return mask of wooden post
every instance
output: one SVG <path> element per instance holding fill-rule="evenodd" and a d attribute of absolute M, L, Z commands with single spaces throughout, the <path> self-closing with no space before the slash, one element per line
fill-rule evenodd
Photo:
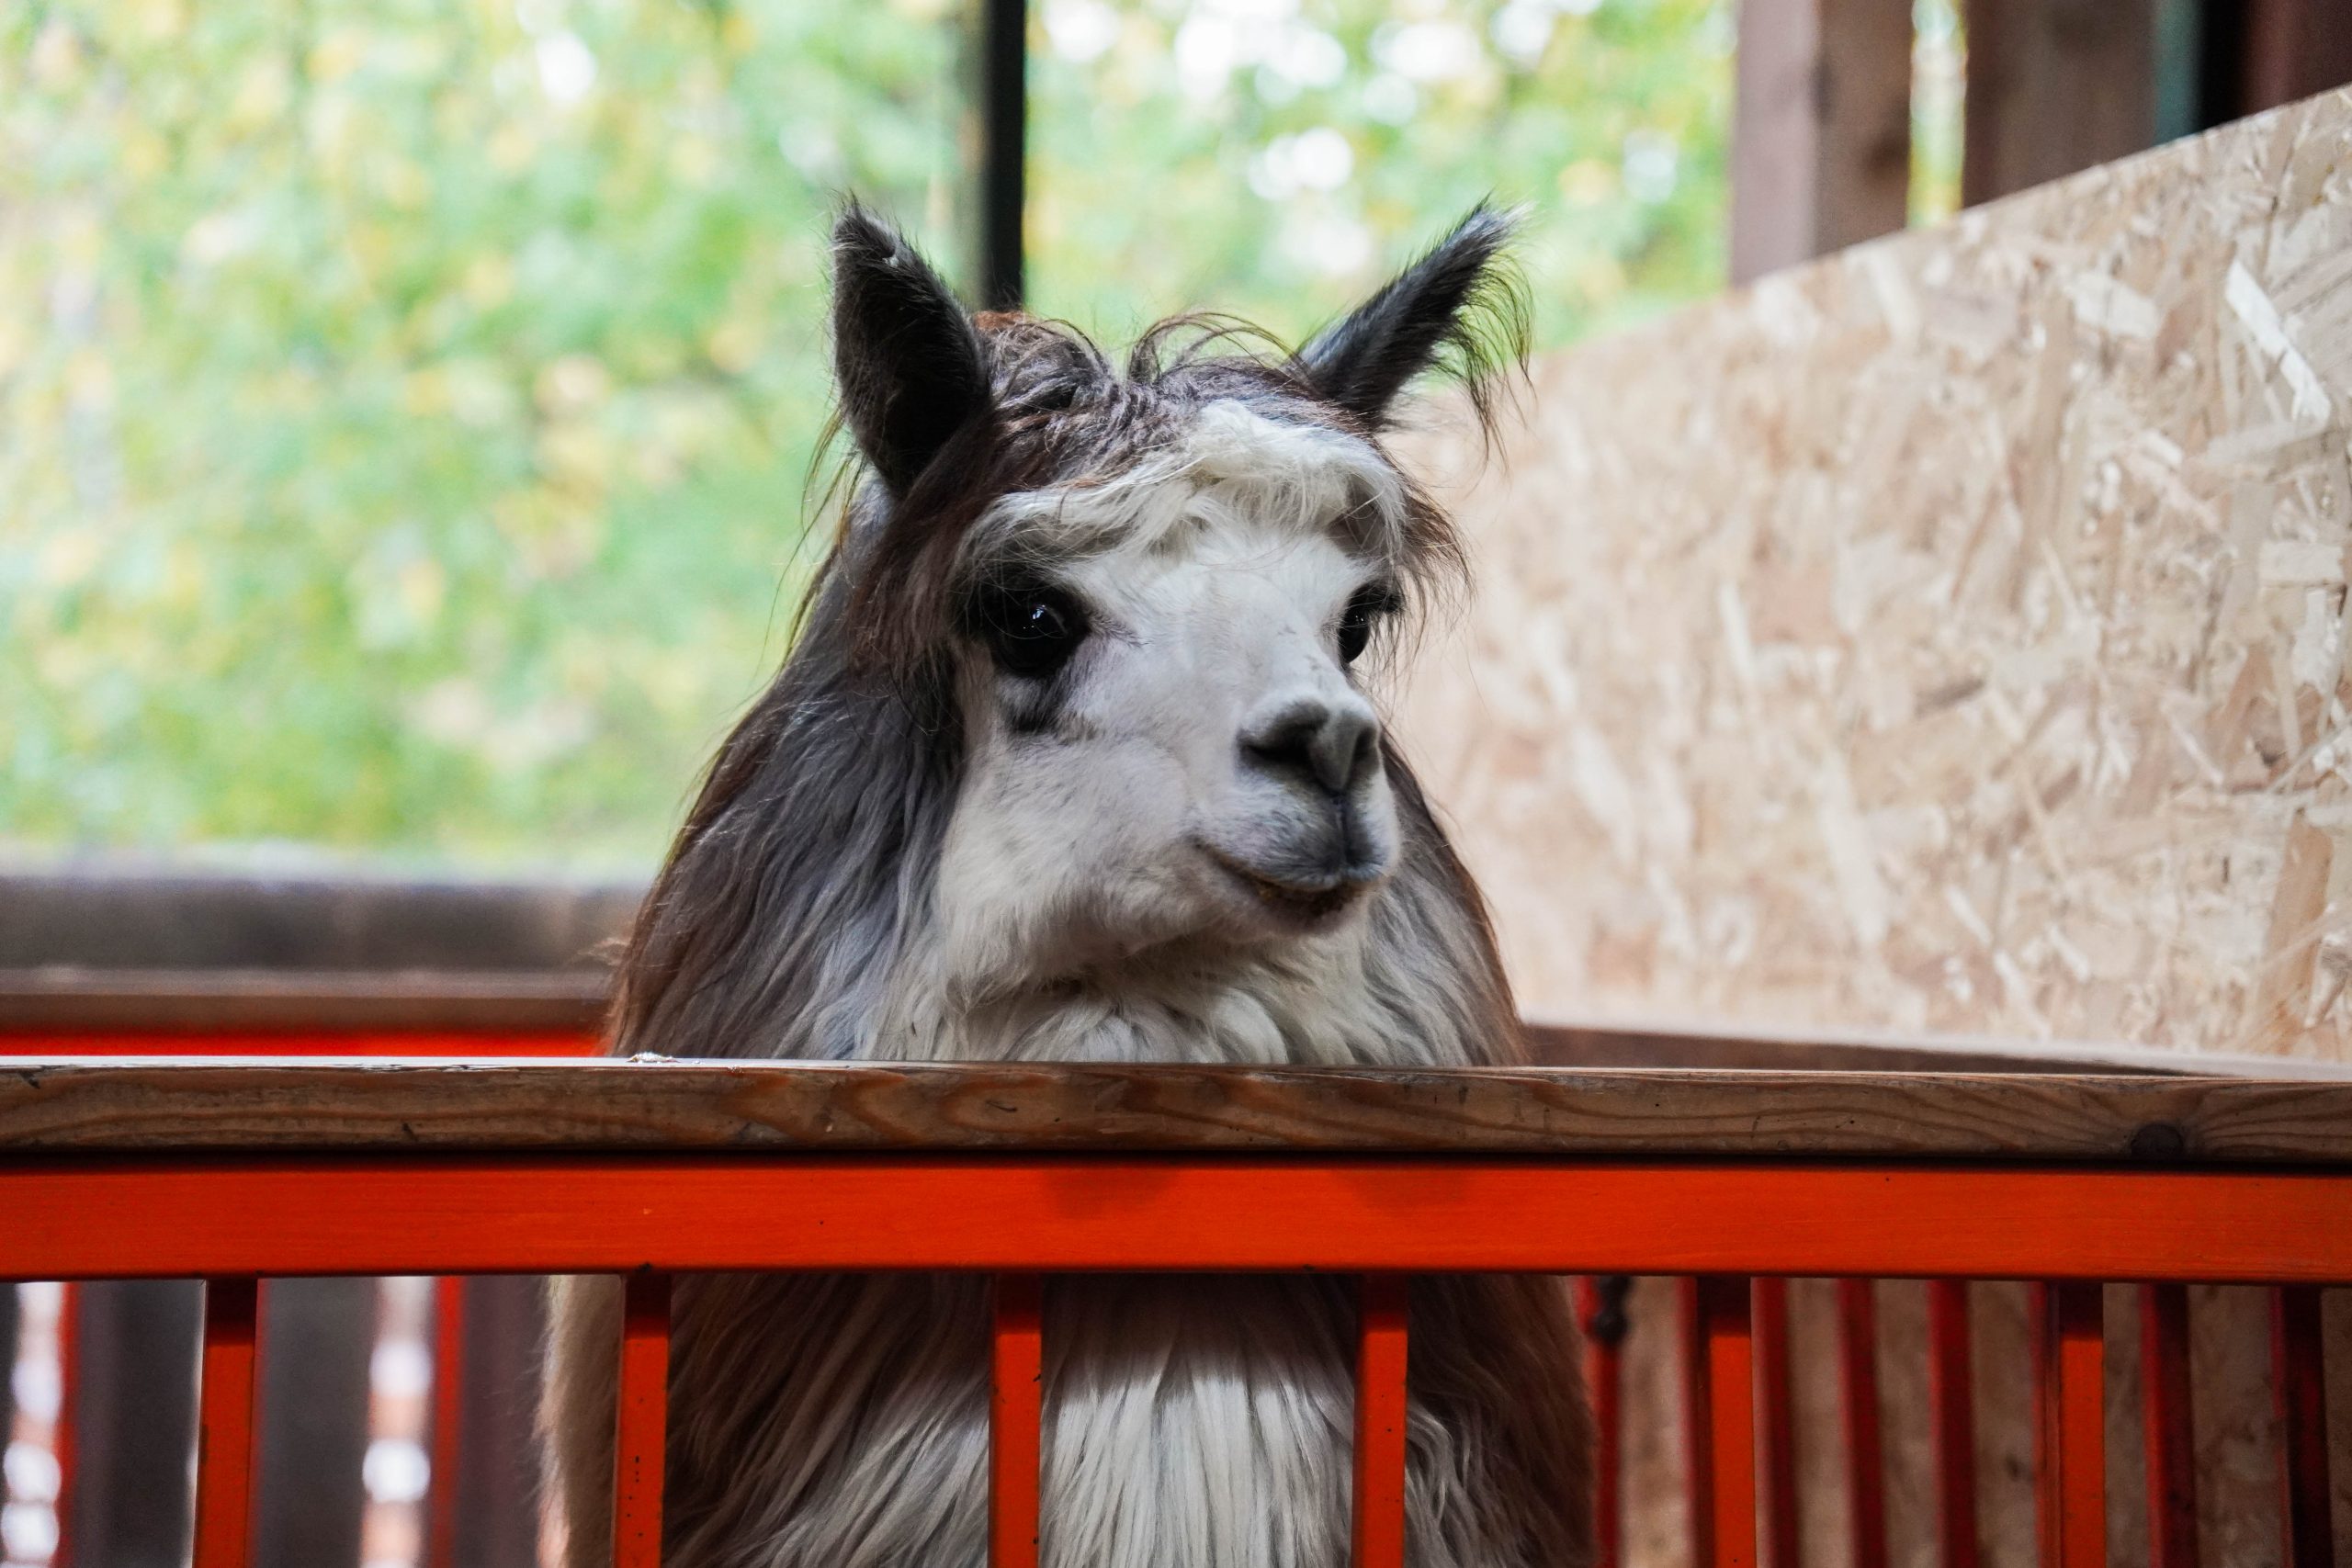
<path fill-rule="evenodd" d="M 1621 1568 L 1624 1504 L 1622 1485 L 1623 1436 L 1623 1342 L 1629 1326 L 1626 1306 L 1632 1281 L 1627 1276 L 1580 1276 L 1577 1282 L 1577 1311 L 1585 1340 L 1584 1369 L 1594 1416 L 1595 1543 L 1594 1568 Z"/>
<path fill-rule="evenodd" d="M 1043 1279 L 1034 1273 L 1000 1274 L 994 1282 L 990 1389 L 989 1549 L 989 1568 L 1036 1568 L 1040 1548 L 1043 1421 Z"/>
<path fill-rule="evenodd" d="M 1884 1494 L 1884 1449 L 1881 1421 L 1875 1281 L 1849 1277 L 1837 1281 L 1839 1402 L 1849 1500 L 1849 1551 L 1855 1568 L 1886 1568 L 1888 1554 Z"/>
<path fill-rule="evenodd" d="M 1405 1554 L 1409 1277 L 1380 1273 L 1363 1277 L 1360 1286 L 1351 1549 L 1352 1568 L 1402 1568 Z"/>
<path fill-rule="evenodd" d="M 666 1434 L 671 1291 L 671 1278 L 665 1273 L 639 1269 L 627 1276 L 621 1340 L 618 1413 L 616 1436 L 614 1568 L 660 1568 Z"/>
<path fill-rule="evenodd" d="M 2143 1439 L 2152 1568 L 2199 1568 L 2188 1288 L 2178 1282 L 2143 1284 L 2138 1287 Z"/>
<path fill-rule="evenodd" d="M 1794 1398 L 1786 1278 L 1766 1275 L 1753 1280 L 1751 1298 L 1753 1347 L 1756 1372 L 1757 1440 L 1762 1498 L 1761 1533 L 1764 1562 L 1774 1568 L 1803 1568 L 1795 1439 Z"/>
<path fill-rule="evenodd" d="M 0 1364 L 13 1369 L 17 1363 L 20 1338 L 21 1314 L 18 1285 L 0 1282 Z M 12 1379 L 0 1379 L 0 1435 L 13 1430 L 14 1412 Z"/>
<path fill-rule="evenodd" d="M 1906 0 L 1740 0 L 1732 160 L 1731 270 L 1736 283 L 1904 227 L 1907 214 L 1910 154 L 1911 8 Z"/>
<path fill-rule="evenodd" d="M 446 1494 L 450 1502 L 449 1563 L 427 1568 L 475 1568 L 481 1564 L 526 1563 L 536 1562 L 537 1452 L 533 1428 L 537 1359 L 544 1333 L 545 1280 L 528 1276 L 474 1276 L 464 1280 L 464 1343 L 458 1380 L 454 1476 Z"/>
<path fill-rule="evenodd" d="M 75 1375 L 65 1391 L 74 1445 L 65 1514 L 74 1562 L 85 1568 L 176 1568 L 187 1559 L 193 1515 L 187 1473 L 197 1422 L 197 1373 L 204 1288 L 193 1280 L 95 1280 L 76 1286 L 68 1299 L 79 1320 L 74 1325 Z"/>
<path fill-rule="evenodd" d="M 1946 1279 L 1928 1281 L 1928 1423 L 1935 1479 L 1935 1513 L 1945 1568 L 1978 1568 L 1980 1550 L 1976 1514 L 1975 1425 L 1973 1380 L 1973 1338 L 1968 1280 Z"/>
<path fill-rule="evenodd" d="M 1966 0 L 1967 45 L 1962 175 L 1962 202 L 1981 203 L 2143 150 L 2154 143 L 2155 119 L 2154 0 Z"/>
<path fill-rule="evenodd" d="M 2215 0 L 2203 7 L 2206 118 L 2211 124 L 2257 113 L 2352 82 L 2352 19 L 2340 0 Z"/>
<path fill-rule="evenodd" d="M 250 1277 L 209 1280 L 205 1284 L 192 1568 L 247 1568 L 251 1559 L 259 1281 Z"/>
<path fill-rule="evenodd" d="M 377 1281 L 363 1278 L 275 1280 L 263 1297 L 259 1401 L 266 1417 L 259 1429 L 254 1461 L 253 1560 L 258 1568 L 303 1568 L 361 1561 L 362 1472 L 368 1438 L 369 1370 L 377 1316 Z"/>
<path fill-rule="evenodd" d="M 2106 1561 L 2104 1450 L 2104 1348 L 2101 1287 L 2095 1283 L 2069 1281 L 2034 1285 L 2033 1357 L 2038 1408 L 2036 1456 L 2038 1527 L 2042 1568 L 2102 1568 Z"/>
<path fill-rule="evenodd" d="M 2275 1406 L 2281 1433 L 2280 1479 L 2283 1561 L 2292 1568 L 2327 1568 L 2333 1558 L 2324 1338 L 2320 1290 L 2306 1285 L 2272 1291 L 2272 1383 Z"/>
<path fill-rule="evenodd" d="M 1749 1280 L 1735 1276 L 1702 1276 L 1682 1280 L 1687 1470 L 1693 1562 L 1703 1568 L 1758 1568 L 1758 1544 L 1755 1356 Z"/>

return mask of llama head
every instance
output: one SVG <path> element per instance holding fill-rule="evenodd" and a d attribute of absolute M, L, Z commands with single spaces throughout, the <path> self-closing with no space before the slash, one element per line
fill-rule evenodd
<path fill-rule="evenodd" d="M 1103 972 L 1150 953 L 1211 956 L 1343 929 L 1392 873 L 1400 853 L 1390 750 L 1363 679 L 1416 596 L 1460 565 L 1442 513 L 1392 462 L 1381 441 L 1406 383 L 1435 366 L 1457 371 L 1484 417 L 1490 372 L 1514 362 L 1523 333 L 1516 294 L 1495 265 L 1510 224 L 1482 207 L 1428 254 L 1293 355 L 1266 351 L 1256 334 L 1212 318 L 1184 318 L 1152 330 L 1119 370 L 1071 329 L 1015 315 L 969 316 L 899 236 L 853 209 L 835 231 L 834 355 L 844 422 L 868 464 L 840 553 L 854 660 L 867 678 L 895 682 L 956 733 L 961 781 L 931 891 L 945 970 L 967 989 L 1017 988 Z"/>

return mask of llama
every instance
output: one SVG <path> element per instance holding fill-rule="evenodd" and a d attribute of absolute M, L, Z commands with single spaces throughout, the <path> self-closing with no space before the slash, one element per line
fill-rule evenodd
<path fill-rule="evenodd" d="M 1461 575 L 1448 520 L 1383 448 L 1406 384 L 1434 367 L 1463 380 L 1482 425 L 1524 348 L 1524 307 L 1498 260 L 1510 222 L 1481 206 L 1435 248 L 1294 355 L 1218 318 L 1179 318 L 1147 333 L 1119 372 L 1075 330 L 1017 314 L 968 315 L 901 237 L 853 207 L 833 233 L 833 339 L 841 414 L 865 464 L 782 671 L 722 746 L 632 934 L 617 981 L 613 1051 L 811 1059 L 1151 1061 L 1462 1066 L 1518 1063 L 1523 1050 L 1481 899 L 1364 692 L 1363 672 L 1395 649 L 1410 604 Z M 979 1568 L 986 1555 L 986 1284 L 966 1276 L 739 1275 L 677 1281 L 663 1558 L 670 1568 Z M 1053 1568 L 1341 1568 L 1348 1556 L 1353 1303 L 1343 1281 L 1275 1276 L 1058 1279 L 1047 1293 L 1043 1558 Z M 1420 1280 L 1412 1295 L 1408 1554 L 1415 1568 L 1578 1568 L 1589 1560 L 1589 1438 L 1566 1298 L 1556 1280 L 1463 1276 Z M 617 1281 L 559 1281 L 545 1407 L 550 1483 L 575 1568 L 608 1562 Z"/>

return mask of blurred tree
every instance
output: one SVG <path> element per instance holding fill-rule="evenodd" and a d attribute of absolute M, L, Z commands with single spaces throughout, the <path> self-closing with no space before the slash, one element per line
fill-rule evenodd
<path fill-rule="evenodd" d="M 1959 210 L 1965 51 L 1958 0 L 1916 0 L 1914 7 L 1913 125 L 1909 220 L 1915 226 L 1940 221 Z"/>
<path fill-rule="evenodd" d="M 657 853 L 708 746 L 779 655 L 803 572 L 806 485 L 825 413 L 820 236 L 833 189 L 865 192 L 951 258 L 959 171 L 961 0 L 32 0 L 0 11 L 0 843 L 143 847 L 278 840 L 474 862 L 638 863 Z M 1298 334 L 1487 191 L 1533 207 L 1530 270 L 1548 342 L 1711 290 L 1720 278 L 1729 0 L 1038 0 L 1031 233 L 1034 303 L 1119 335 L 1167 309 L 1213 303 Z"/>
<path fill-rule="evenodd" d="M 708 741 L 777 650 L 812 443 L 825 417 L 820 239 L 832 188 L 854 186 L 924 228 L 954 185 L 956 28 L 944 0 L 314 0 L 292 5 L 96 0 L 8 7 L 0 23 L 0 833 L 16 840 L 159 846 L 196 840 L 289 839 L 473 856 L 642 857 L 655 852 Z"/>
<path fill-rule="evenodd" d="M 1523 264 L 1534 287 L 1538 342 L 1555 343 L 1715 290 L 1724 279 L 1724 143 L 1731 94 L 1729 0 L 1037 0 L 1033 73 L 1033 199 L 1029 224 L 1035 307 L 1117 333 L 1179 305 L 1212 305 L 1250 315 L 1295 342 L 1487 194 L 1530 209 Z"/>

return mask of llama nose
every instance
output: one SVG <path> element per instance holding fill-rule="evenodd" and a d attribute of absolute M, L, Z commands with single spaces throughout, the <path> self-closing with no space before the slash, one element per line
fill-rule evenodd
<path fill-rule="evenodd" d="M 1296 697 L 1274 703 L 1245 723 L 1240 743 L 1246 759 L 1265 772 L 1316 784 L 1334 795 L 1345 795 L 1370 777 L 1379 762 L 1379 726 L 1371 707 L 1351 692 L 1336 699 L 1317 696 Z"/>

